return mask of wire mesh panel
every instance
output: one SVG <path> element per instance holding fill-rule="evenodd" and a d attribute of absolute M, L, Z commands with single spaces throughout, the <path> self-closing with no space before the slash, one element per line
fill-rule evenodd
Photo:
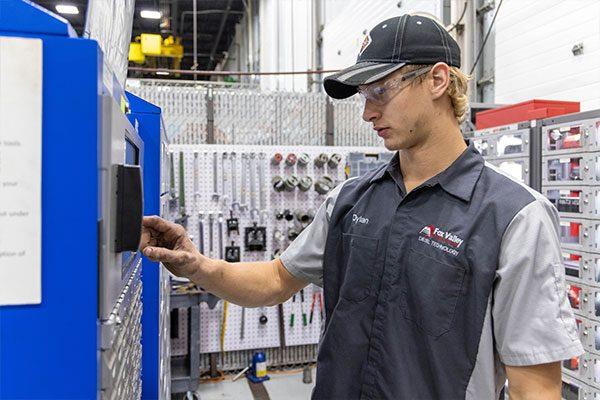
<path fill-rule="evenodd" d="M 128 83 L 127 90 L 149 102 L 161 108 L 166 130 L 170 143 L 181 144 L 187 143 L 194 144 L 206 143 L 207 135 L 207 87 L 191 82 L 186 82 L 151 80 L 140 80 L 135 86 Z"/>
<path fill-rule="evenodd" d="M 325 98 L 323 94 L 312 93 L 259 92 L 251 90 L 243 90 L 219 89 L 214 91 L 215 117 L 215 143 L 223 144 L 274 145 L 278 144 L 293 145 L 323 145 L 325 141 Z"/>
<path fill-rule="evenodd" d="M 383 147 L 383 141 L 372 129 L 369 123 L 365 122 L 362 118 L 364 102 L 355 96 L 348 99 L 342 100 L 333 100 L 334 132 L 334 146 L 364 146 Z"/>
<path fill-rule="evenodd" d="M 214 91 L 214 130 L 215 144 L 249 144 L 262 145 L 271 144 L 277 134 L 276 105 L 276 96 L 270 94 L 249 90 L 240 89 L 236 90 L 218 89 Z"/>
<path fill-rule="evenodd" d="M 215 144 L 278 145 L 297 145 L 320 146 L 326 145 L 327 110 L 327 95 L 320 93 L 262 92 L 254 86 L 242 85 L 231 85 L 227 86 L 211 83 L 188 81 L 148 80 L 128 81 L 127 90 L 160 107 L 171 144 L 206 144 L 209 136 L 209 119 L 213 118 L 214 122 L 213 138 Z M 363 102 L 355 96 L 349 99 L 333 101 L 333 133 L 335 146 L 370 147 L 381 147 L 384 143 L 371 129 L 370 125 L 362 120 Z M 210 112 L 210 102 L 213 106 L 214 113 Z"/>
<path fill-rule="evenodd" d="M 278 93 L 279 110 L 278 115 L 279 135 L 272 144 L 300 145 L 321 146 L 325 145 L 326 115 L 326 98 L 324 94 L 318 93 Z"/>

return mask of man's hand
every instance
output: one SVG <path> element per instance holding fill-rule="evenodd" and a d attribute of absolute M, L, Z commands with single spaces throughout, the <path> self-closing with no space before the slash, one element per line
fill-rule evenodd
<path fill-rule="evenodd" d="M 285 301 L 301 289 L 306 286 L 307 282 L 293 276 L 287 271 L 279 259 L 268 261 L 230 263 L 222 260 L 211 259 L 201 254 L 188 237 L 185 229 L 181 226 L 167 221 L 156 216 L 143 218 L 143 228 L 140 249 L 146 257 L 152 260 L 162 262 L 174 275 L 186 277 L 211 293 L 232 303 L 246 307 L 253 307 L 275 305 Z"/>
<path fill-rule="evenodd" d="M 189 278 L 193 275 L 208 258 L 201 255 L 189 238 L 185 229 L 181 226 L 163 219 L 157 216 L 143 217 L 142 228 L 142 233 L 140 249 L 146 257 L 154 261 L 162 262 L 171 272 L 177 276 Z"/>

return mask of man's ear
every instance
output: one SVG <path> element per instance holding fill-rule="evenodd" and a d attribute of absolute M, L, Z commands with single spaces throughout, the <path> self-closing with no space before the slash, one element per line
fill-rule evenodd
<path fill-rule="evenodd" d="M 446 91 L 450 83 L 450 68 L 446 63 L 440 62 L 435 64 L 432 68 L 430 72 L 429 86 L 433 101 L 436 100 L 442 96 Z"/>

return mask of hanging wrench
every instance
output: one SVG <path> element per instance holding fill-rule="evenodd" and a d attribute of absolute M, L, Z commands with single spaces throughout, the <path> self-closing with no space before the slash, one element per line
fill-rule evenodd
<path fill-rule="evenodd" d="M 236 174 L 236 153 L 232 152 L 230 156 L 231 174 L 231 182 L 232 200 L 231 209 L 235 211 L 240 207 L 239 203 L 237 199 L 237 195 Z"/>
<path fill-rule="evenodd" d="M 247 210 L 248 206 L 246 200 L 247 188 L 246 181 L 248 165 L 248 155 L 242 152 L 241 159 L 241 167 L 242 171 L 241 180 L 241 200 L 240 209 L 243 211 Z"/>
<path fill-rule="evenodd" d="M 217 160 L 217 152 L 213 152 L 213 196 L 212 194 L 213 200 L 218 201 L 219 197 L 218 189 Z"/>
<path fill-rule="evenodd" d="M 214 217 L 213 213 L 209 213 L 208 215 L 209 221 L 209 252 L 208 256 L 210 259 L 213 255 L 214 241 L 213 229 L 214 231 Z"/>
<path fill-rule="evenodd" d="M 198 249 L 200 253 L 204 254 L 204 214 L 201 212 L 199 212 L 198 217 L 199 222 L 198 223 L 198 228 L 199 232 L 198 237 Z"/>
<path fill-rule="evenodd" d="M 199 174 L 199 164 L 198 151 L 194 151 L 193 181 L 194 187 L 194 208 L 198 210 L 198 203 L 200 194 L 199 189 L 198 172 Z"/>
<path fill-rule="evenodd" d="M 226 195 L 227 181 L 228 180 L 225 165 L 226 165 L 226 161 L 228 157 L 228 153 L 223 151 L 222 155 L 221 164 L 221 176 L 222 180 L 221 185 L 221 194 L 223 203 L 223 207 L 227 206 L 228 199 L 229 197 L 230 196 Z"/>
<path fill-rule="evenodd" d="M 218 220 L 218 232 L 219 252 L 219 259 L 224 259 L 223 235 L 223 223 L 224 221 L 222 212 L 219 212 L 217 222 Z"/>
<path fill-rule="evenodd" d="M 258 217 L 259 211 L 256 205 L 256 178 L 255 153 L 251 153 L 250 156 L 249 168 L 250 176 L 250 214 L 253 221 Z"/>
<path fill-rule="evenodd" d="M 265 153 L 259 153 L 258 167 L 259 183 L 259 205 L 261 224 L 265 224 L 265 218 L 267 213 L 266 206 L 266 197 L 264 179 L 265 179 L 264 172 L 264 167 Z"/>

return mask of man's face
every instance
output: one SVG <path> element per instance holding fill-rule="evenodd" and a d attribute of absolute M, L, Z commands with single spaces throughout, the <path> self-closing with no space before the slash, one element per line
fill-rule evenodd
<path fill-rule="evenodd" d="M 422 79 L 413 72 L 407 73 L 404 67 L 382 80 L 365 87 L 361 86 L 359 90 L 381 93 L 381 86 L 388 92 L 390 98 L 384 104 L 371 100 L 367 96 L 362 117 L 366 121 L 371 123 L 377 135 L 383 138 L 385 147 L 392 151 L 410 148 L 424 139 L 424 124 L 431 109 L 430 99 L 425 92 L 428 69 L 420 71 Z M 401 82 L 403 76 L 408 78 Z"/>

